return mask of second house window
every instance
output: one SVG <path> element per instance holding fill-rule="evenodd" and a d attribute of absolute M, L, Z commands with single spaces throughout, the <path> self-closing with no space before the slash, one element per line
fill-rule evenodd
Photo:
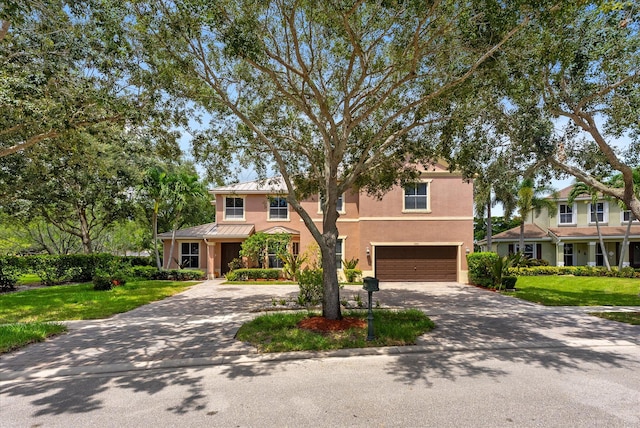
<path fill-rule="evenodd" d="M 414 210 L 428 210 L 428 183 L 416 183 L 405 186 L 404 191 L 404 209 L 409 211 Z"/>
<path fill-rule="evenodd" d="M 225 197 L 225 219 L 244 219 L 244 199 L 235 197 Z"/>
<path fill-rule="evenodd" d="M 285 220 L 288 219 L 288 204 L 286 198 L 280 197 L 273 197 L 269 199 L 269 219 Z"/>

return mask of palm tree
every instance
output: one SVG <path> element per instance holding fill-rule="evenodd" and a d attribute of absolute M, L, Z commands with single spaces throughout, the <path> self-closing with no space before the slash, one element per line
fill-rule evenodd
<path fill-rule="evenodd" d="M 523 253 L 525 248 L 524 241 L 524 234 L 525 220 L 530 212 L 532 215 L 532 223 L 534 215 L 539 215 L 542 209 L 546 209 L 550 215 L 555 215 L 557 211 L 557 192 L 550 187 L 545 185 L 541 186 L 535 186 L 533 178 L 525 178 L 518 186 L 516 207 L 518 212 L 518 216 L 521 222 L 520 227 L 519 248 L 519 252 Z M 544 195 L 551 193 L 552 200 Z"/>
<path fill-rule="evenodd" d="M 630 213 L 630 217 L 626 228 L 619 259 L 618 269 L 621 270 L 623 266 L 623 262 L 628 245 L 631 226 L 633 218 L 634 218 L 632 213 Z M 633 171 L 634 193 L 640 196 L 640 168 L 635 168 Z M 615 174 L 609 182 L 609 186 L 620 188 L 625 186 L 622 175 L 622 174 Z M 626 210 L 629 208 L 621 201 L 617 201 L 622 210 Z"/>
<path fill-rule="evenodd" d="M 204 187 L 196 174 L 180 173 L 169 176 L 167 184 L 167 196 L 174 209 L 174 215 L 172 223 L 172 236 L 169 256 L 167 260 L 167 269 L 169 268 L 173 255 L 175 243 L 175 236 L 181 220 L 184 209 L 197 198 L 205 195 L 205 191 Z"/>
<path fill-rule="evenodd" d="M 477 218 L 484 219 L 486 214 L 486 230 L 487 248 L 491 252 L 492 244 L 493 225 L 492 222 L 492 208 L 501 203 L 503 207 L 503 215 L 505 219 L 510 218 L 515 208 L 516 203 L 515 196 L 515 187 L 514 180 L 509 176 L 510 170 L 502 159 L 499 159 L 474 178 L 474 206 Z"/>
<path fill-rule="evenodd" d="M 576 182 L 568 196 L 568 203 L 572 204 L 578 196 L 585 194 L 590 196 L 591 200 L 591 209 L 594 214 L 595 212 L 595 221 L 599 242 L 605 265 L 610 272 L 611 269 L 600 228 L 599 220 L 596 207 L 600 194 L 596 189 L 582 182 Z M 591 213 L 587 214 L 591 216 Z"/>
<path fill-rule="evenodd" d="M 158 167 L 153 167 L 148 170 L 143 180 L 142 188 L 145 195 L 153 202 L 152 215 L 152 229 L 155 255 L 156 257 L 156 264 L 159 271 L 162 267 L 162 264 L 160 260 L 157 240 L 158 230 L 158 215 L 162 201 L 164 200 L 167 192 L 167 181 L 168 183 L 167 173 L 162 169 Z"/>

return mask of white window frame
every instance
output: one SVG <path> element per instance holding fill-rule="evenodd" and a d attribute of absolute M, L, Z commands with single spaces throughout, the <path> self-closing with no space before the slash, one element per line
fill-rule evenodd
<path fill-rule="evenodd" d="M 564 266 L 575 266 L 576 264 L 575 251 L 575 245 L 572 243 L 565 243 L 563 247 L 563 256 Z M 567 257 L 571 257 L 571 264 L 567 264 Z M 570 249 L 572 251 L 567 251 Z"/>
<path fill-rule="evenodd" d="M 267 219 L 270 221 L 290 221 L 289 214 L 289 205 L 286 197 L 282 196 L 271 196 L 267 198 L 268 204 L 268 208 Z M 271 201 L 276 200 L 282 200 L 286 203 L 286 207 L 276 207 L 280 212 L 284 208 L 286 208 L 286 217 L 272 217 L 271 208 Z"/>
<path fill-rule="evenodd" d="M 432 179 L 426 180 L 421 180 L 415 183 L 410 183 L 402 188 L 403 192 L 402 199 L 402 213 L 431 213 L 431 204 L 430 200 L 431 192 L 431 185 Z M 406 191 L 406 187 L 414 185 L 421 185 L 426 184 L 426 195 L 424 195 L 426 199 L 426 208 L 406 208 L 406 198 L 407 196 Z M 418 196 L 424 196 L 422 195 L 415 195 Z"/>
<path fill-rule="evenodd" d="M 577 224 L 577 204 L 575 203 L 571 204 L 567 203 L 559 203 L 558 210 L 558 226 L 575 225 Z M 562 222 L 562 214 L 561 210 L 563 206 L 569 207 L 571 210 L 571 222 Z M 566 217 L 569 213 L 564 213 Z"/>
<path fill-rule="evenodd" d="M 246 197 L 244 196 L 230 195 L 225 195 L 223 200 L 224 204 L 224 211 L 223 209 L 224 216 L 224 220 L 240 220 L 244 221 L 245 219 L 246 207 Z M 228 198 L 235 199 L 240 199 L 243 201 L 242 204 L 242 215 L 241 217 L 235 216 L 237 215 L 229 216 L 227 214 L 227 199 L 230 199 Z M 238 207 L 234 207 L 232 208 L 236 208 Z"/>
<path fill-rule="evenodd" d="M 336 264 L 337 270 L 342 270 L 343 268 L 342 260 L 344 260 L 345 254 L 345 245 L 346 237 L 338 237 L 338 239 L 336 245 Z M 337 249 L 340 249 L 340 253 L 338 253 Z M 338 254 L 340 254 L 340 258 L 338 258 Z"/>
<path fill-rule="evenodd" d="M 621 224 L 627 224 L 632 215 L 631 210 L 622 210 L 621 213 Z M 639 220 L 635 218 L 632 221 L 632 223 L 640 223 L 640 220 Z M 627 217 L 627 219 L 625 219 L 625 214 Z"/>
<path fill-rule="evenodd" d="M 337 212 L 340 214 L 346 214 L 345 194 L 344 193 L 338 196 Z M 318 196 L 318 214 L 320 214 L 323 212 L 322 205 L 323 198 L 319 195 Z"/>
<path fill-rule="evenodd" d="M 194 269 L 198 269 L 200 266 L 200 252 L 201 254 L 200 247 L 201 247 L 200 242 L 196 241 L 181 241 L 180 244 L 180 261 L 182 266 L 184 263 L 183 257 L 187 257 L 191 258 L 193 257 L 197 257 L 197 262 L 196 266 L 191 266 L 191 264 L 186 268 Z M 197 245 L 197 253 L 191 253 L 193 243 Z M 183 245 L 188 245 L 189 250 L 188 254 L 183 251 Z"/>
<path fill-rule="evenodd" d="M 601 224 L 607 224 L 608 222 L 609 209 L 608 202 L 604 201 L 599 201 L 595 204 L 597 208 L 597 204 L 602 204 L 603 208 L 602 212 L 603 216 L 603 220 L 598 222 Z M 592 219 L 592 203 L 588 203 L 588 221 L 589 225 L 594 225 L 596 224 L 595 220 Z M 597 216 L 597 211 L 596 214 Z"/>
<path fill-rule="evenodd" d="M 537 257 L 537 244 L 535 243 L 525 243 L 524 246 L 525 246 L 525 250 L 523 253 L 525 256 L 531 259 L 536 259 Z M 515 243 L 513 249 L 514 247 L 514 252 L 517 253 L 519 252 L 519 243 Z M 527 246 L 531 246 L 531 252 L 527 251 Z M 531 254 L 530 256 L 527 254 Z"/>

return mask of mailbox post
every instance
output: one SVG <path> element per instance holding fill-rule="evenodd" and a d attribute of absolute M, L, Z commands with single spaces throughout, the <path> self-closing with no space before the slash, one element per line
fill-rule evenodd
<path fill-rule="evenodd" d="M 375 291 L 379 291 L 379 279 L 372 277 L 363 277 L 363 289 L 368 292 L 368 334 L 366 340 L 371 341 L 375 339 L 374 334 L 373 320 L 372 303 L 372 293 Z"/>

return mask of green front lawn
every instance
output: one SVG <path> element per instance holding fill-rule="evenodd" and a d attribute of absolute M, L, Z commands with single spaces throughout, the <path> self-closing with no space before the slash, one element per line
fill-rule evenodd
<path fill-rule="evenodd" d="M 20 323 L 24 322 L 73 320 L 105 318 L 117 313 L 126 312 L 142 305 L 171 296 L 184 290 L 197 282 L 156 281 L 130 281 L 124 286 L 116 287 L 110 291 L 93 291 L 93 283 L 87 283 L 47 287 L 19 292 L 0 295 L 0 324 Z"/>
<path fill-rule="evenodd" d="M 44 340 L 50 336 L 60 334 L 67 331 L 67 327 L 59 323 L 46 323 L 36 322 L 34 323 L 21 323 L 0 325 L 0 354 L 8 352 L 25 346 L 31 343 L 39 342 Z"/>
<path fill-rule="evenodd" d="M 513 294 L 519 298 L 548 306 L 640 306 L 640 279 L 628 278 L 590 277 L 558 275 L 560 276 L 519 276 L 516 285 L 517 291 Z"/>
<path fill-rule="evenodd" d="M 305 318 L 318 315 L 314 313 L 279 313 L 263 315 L 243 325 L 236 334 L 238 339 L 253 344 L 262 352 L 279 352 L 313 350 L 325 350 L 349 348 L 359 348 L 373 346 L 399 346 L 415 344 L 417 337 L 433 329 L 435 325 L 423 312 L 413 309 L 401 311 L 374 310 L 374 331 L 375 339 L 371 341 L 366 341 L 368 331 L 367 327 L 324 333 L 298 328 L 297 324 Z M 348 311 L 342 316 L 358 318 L 366 320 L 368 311 Z"/>
<path fill-rule="evenodd" d="M 640 312 L 595 312 L 589 314 L 591 315 L 606 319 L 625 323 L 633 325 L 640 325 Z"/>

